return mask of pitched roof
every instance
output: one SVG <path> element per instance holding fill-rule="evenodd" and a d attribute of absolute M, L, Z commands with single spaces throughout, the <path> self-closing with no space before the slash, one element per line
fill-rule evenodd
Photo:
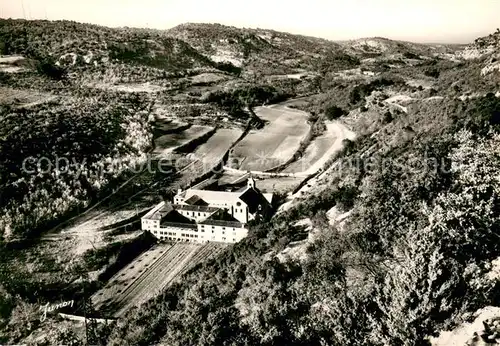
<path fill-rule="evenodd" d="M 215 212 L 221 208 L 205 206 L 192 205 L 188 205 L 174 204 L 173 207 L 177 210 L 191 211 L 204 212 L 209 212 L 211 213 Z"/>
<path fill-rule="evenodd" d="M 259 209 L 259 206 L 265 207 L 269 205 L 268 201 L 263 195 L 260 191 L 256 191 L 256 190 L 252 188 L 248 188 L 247 190 L 242 193 L 239 197 L 240 199 L 248 205 L 249 212 L 253 214 L 254 213 Z"/>
<path fill-rule="evenodd" d="M 174 209 L 170 203 L 162 202 L 159 204 L 149 212 L 142 218 L 146 219 L 157 220 L 161 220 L 162 217 Z"/>
<path fill-rule="evenodd" d="M 172 209 L 169 212 L 162 216 L 160 223 L 160 225 L 167 223 L 189 224 L 195 224 L 195 222 L 182 215 L 177 211 Z"/>
<path fill-rule="evenodd" d="M 239 197 L 239 193 L 220 191 L 204 190 L 190 189 L 185 191 L 185 198 L 189 199 L 195 195 L 202 199 L 209 204 L 215 203 L 227 202 L 231 203 L 236 201 Z"/>
<path fill-rule="evenodd" d="M 208 205 L 202 198 L 197 195 L 192 195 L 191 197 L 184 201 L 186 203 L 192 205 Z"/>
<path fill-rule="evenodd" d="M 241 223 L 229 213 L 222 209 L 220 209 L 220 210 L 213 214 L 209 217 L 200 223 L 201 224 L 218 226 L 222 226 L 235 227 L 239 228 L 243 227 L 243 224 Z"/>

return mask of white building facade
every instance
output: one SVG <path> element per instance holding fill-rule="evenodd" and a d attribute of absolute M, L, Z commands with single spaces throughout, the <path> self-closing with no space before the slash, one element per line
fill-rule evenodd
<path fill-rule="evenodd" d="M 171 241 L 182 241 L 203 243 L 210 242 L 218 242 L 235 243 L 246 237 L 248 233 L 248 222 L 257 218 L 267 216 L 271 209 L 273 194 L 263 194 L 256 188 L 254 179 L 249 178 L 245 190 L 238 192 L 234 192 L 188 189 L 184 191 L 179 190 L 177 194 L 173 199 L 173 204 L 163 201 L 141 218 L 141 226 L 143 230 L 148 231 L 160 240 Z"/>

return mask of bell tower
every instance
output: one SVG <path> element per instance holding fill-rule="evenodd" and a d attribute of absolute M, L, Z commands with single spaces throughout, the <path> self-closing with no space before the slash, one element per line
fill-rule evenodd
<path fill-rule="evenodd" d="M 251 175 L 248 179 L 247 184 L 247 188 L 250 188 L 255 189 L 256 187 L 255 181 Z"/>

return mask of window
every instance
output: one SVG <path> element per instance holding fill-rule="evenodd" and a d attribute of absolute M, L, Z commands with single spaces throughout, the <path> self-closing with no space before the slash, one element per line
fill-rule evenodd
<path fill-rule="evenodd" d="M 223 230 L 225 230 L 225 227 L 222 227 Z"/>
<path fill-rule="evenodd" d="M 198 216 L 202 215 L 200 214 L 202 213 L 198 212 Z"/>

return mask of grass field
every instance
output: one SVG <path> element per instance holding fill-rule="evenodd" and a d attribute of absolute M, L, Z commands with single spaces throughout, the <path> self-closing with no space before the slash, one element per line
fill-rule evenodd
<path fill-rule="evenodd" d="M 235 147 L 234 156 L 241 164 L 238 168 L 242 170 L 265 171 L 271 169 L 289 160 L 300 147 L 300 143 L 305 137 L 309 129 L 307 122 L 307 113 L 289 108 L 283 105 L 276 105 L 269 107 L 258 107 L 254 110 L 258 117 L 268 122 L 264 128 L 260 130 L 253 130 Z"/>
<path fill-rule="evenodd" d="M 167 134 L 157 138 L 155 141 L 155 149 L 152 154 L 160 155 L 164 155 L 170 153 L 178 147 L 198 138 L 206 134 L 212 130 L 212 127 L 198 125 L 194 125 L 189 128 L 179 133 Z"/>

